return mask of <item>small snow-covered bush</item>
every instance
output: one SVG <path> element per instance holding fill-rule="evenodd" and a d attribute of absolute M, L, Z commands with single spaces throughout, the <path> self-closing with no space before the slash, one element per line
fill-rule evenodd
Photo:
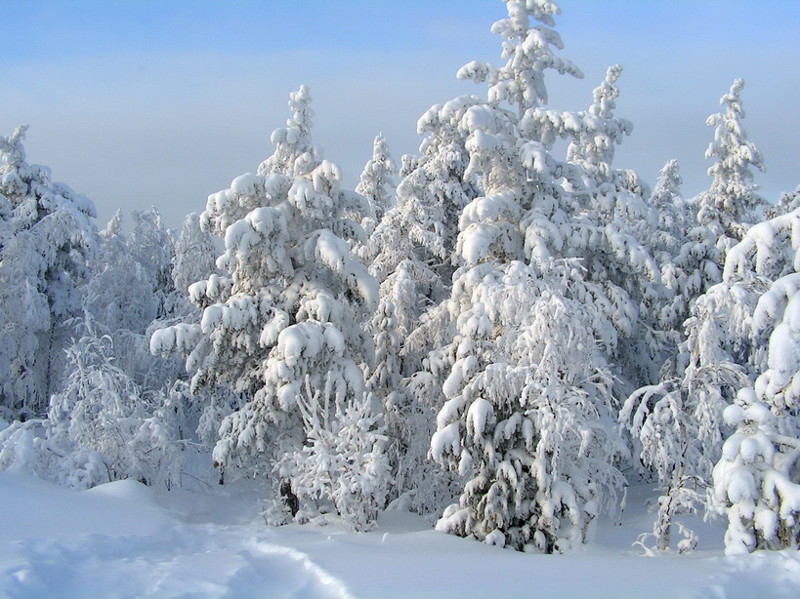
<path fill-rule="evenodd" d="M 133 478 L 154 485 L 169 487 L 178 484 L 184 457 L 178 438 L 178 412 L 173 404 L 180 399 L 173 394 L 143 393 L 127 374 L 113 364 L 113 342 L 110 336 L 99 333 L 92 319 L 88 318 L 78 326 L 82 334 L 67 350 L 67 361 L 70 371 L 66 386 L 51 397 L 48 418 L 14 423 L 0 433 L 0 468 L 26 472 L 72 487 L 86 488 L 118 479 Z"/>
<path fill-rule="evenodd" d="M 371 395 L 366 393 L 350 401 L 338 399 L 328 380 L 324 388 L 312 390 L 306 377 L 305 393 L 298 398 L 298 406 L 301 411 L 307 436 L 305 445 L 282 460 L 276 469 L 283 484 L 280 493 L 297 499 L 297 506 L 291 506 L 297 520 L 305 522 L 325 513 L 336 512 L 347 526 L 356 531 L 368 530 L 374 526 L 379 512 L 385 507 L 389 480 L 389 463 L 386 451 L 387 439 L 381 410 L 377 409 Z"/>

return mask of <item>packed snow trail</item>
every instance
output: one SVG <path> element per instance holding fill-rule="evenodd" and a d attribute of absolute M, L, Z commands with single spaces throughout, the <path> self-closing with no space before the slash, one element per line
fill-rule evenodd
<path fill-rule="evenodd" d="M 266 540 L 269 536 L 246 538 L 215 526 L 195 527 L 177 525 L 163 532 L 144 536 L 87 535 L 73 541 L 27 541 L 22 543 L 24 563 L 7 571 L 4 583 L 8 596 L 17 599 L 52 597 L 83 599 L 89 596 L 123 598 L 146 597 L 187 597 L 252 599 L 283 597 L 315 599 L 344 599 L 350 596 L 342 584 L 317 566 L 305 555 L 295 550 L 272 544 Z"/>
<path fill-rule="evenodd" d="M 406 512 L 388 512 L 380 518 L 378 530 L 363 534 L 348 533 L 332 518 L 326 526 L 267 527 L 258 516 L 259 504 L 255 490 L 233 485 L 202 493 L 179 489 L 155 499 L 150 489 L 132 481 L 119 481 L 82 492 L 66 490 L 24 475 L 0 472 L 0 597 L 12 599 L 81 598 L 91 597 L 120 599 L 138 597 L 210 599 L 269 598 L 314 599 L 398 599 L 412 597 L 464 599 L 494 597 L 549 599 L 586 596 L 595 599 L 747 599 L 795 599 L 800 596 L 800 558 L 797 551 L 767 552 L 728 557 L 722 555 L 723 524 L 691 523 L 701 536 L 701 552 L 646 558 L 630 542 L 652 525 L 652 513 L 627 513 L 622 525 L 601 524 L 596 543 L 564 555 L 533 555 L 499 549 L 471 540 L 435 532 L 425 520 Z M 643 505 L 653 489 L 632 488 L 632 504 Z"/>
<path fill-rule="evenodd" d="M 319 567 L 305 555 L 294 549 L 272 543 L 275 530 L 264 526 L 233 526 L 181 523 L 156 504 L 148 488 L 131 481 L 120 481 L 80 493 L 64 490 L 24 476 L 4 473 L 0 475 L 0 567 L 0 596 L 18 599 L 57 597 L 65 599 L 159 597 L 255 599 L 261 598 L 344 599 L 351 597 L 344 585 Z"/>

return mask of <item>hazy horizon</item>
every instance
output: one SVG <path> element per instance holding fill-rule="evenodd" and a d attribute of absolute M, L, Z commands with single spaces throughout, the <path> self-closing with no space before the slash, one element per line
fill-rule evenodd
<path fill-rule="evenodd" d="M 484 88 L 455 78 L 457 68 L 474 59 L 500 64 L 500 39 L 489 31 L 493 21 L 506 15 L 500 0 L 414 0 L 401 3 L 359 0 L 337 3 L 314 0 L 302 3 L 242 1 L 218 3 L 207 0 L 94 2 L 86 1 L 7 1 L 2 4 L 6 23 L 0 67 L 5 84 L 0 95 L 0 133 L 7 135 L 20 123 L 30 124 L 26 146 L 29 161 L 50 166 L 54 177 L 88 196 L 97 204 L 100 226 L 120 207 L 127 210 L 157 206 L 170 226 L 178 226 L 183 214 L 203 211 L 207 195 L 227 186 L 232 178 L 254 169 L 273 151 L 268 136 L 288 118 L 287 95 L 302 83 L 309 85 L 314 101 L 314 140 L 341 169 L 347 186 L 354 187 L 376 134 L 384 133 L 397 163 L 402 154 L 417 152 L 416 120 L 430 106 L 463 94 L 484 94 Z M 634 133 L 617 148 L 616 167 L 635 169 L 652 187 L 662 165 L 672 158 L 679 158 L 687 198 L 708 186 L 704 153 L 713 133 L 704 123 L 737 76 L 747 80 L 743 96 L 748 136 L 763 152 L 768 172 L 756 178 L 770 202 L 799 185 L 797 152 L 800 124 L 791 101 L 800 96 L 799 43 L 794 29 L 800 20 L 800 3 L 784 0 L 759 2 L 710 0 L 611 1 L 560 0 L 563 13 L 555 23 L 566 48 L 559 54 L 574 61 L 586 75 L 581 81 L 549 74 L 550 108 L 584 109 L 609 65 L 619 63 L 623 68 L 616 114 L 634 122 Z"/>

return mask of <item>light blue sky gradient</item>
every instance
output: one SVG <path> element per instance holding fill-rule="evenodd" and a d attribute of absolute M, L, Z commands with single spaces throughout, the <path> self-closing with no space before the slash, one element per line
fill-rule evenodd
<path fill-rule="evenodd" d="M 287 95 L 302 83 L 310 85 L 316 114 L 314 136 L 328 158 L 341 165 L 347 185 L 354 186 L 377 132 L 386 134 L 395 158 L 417 149 L 416 120 L 431 105 L 465 93 L 483 93 L 481 87 L 454 79 L 456 68 L 473 59 L 499 62 L 500 42 L 488 29 L 506 11 L 501 0 L 380 0 L 166 1 L 0 0 L 3 34 L 0 38 L 0 131 L 7 135 L 19 123 L 29 123 L 28 159 L 52 167 L 55 178 L 90 196 L 98 206 L 101 224 L 119 207 L 130 209 L 158 206 L 168 223 L 177 226 L 186 212 L 204 210 L 206 195 L 227 186 L 233 177 L 253 169 L 272 152 L 268 134 L 288 118 Z M 549 76 L 550 108 L 585 109 L 607 66 L 618 62 L 624 67 L 617 113 L 634 121 L 634 133 L 618 149 L 616 166 L 636 169 L 652 185 L 662 164 L 675 156 L 681 163 L 687 197 L 708 186 L 704 152 L 713 132 L 704 123 L 736 76 L 748 82 L 743 94 L 748 135 L 763 151 L 768 171 L 757 178 L 769 200 L 800 185 L 800 40 L 800 2 L 792 0 L 560 0 L 563 15 L 556 22 L 565 44 L 563 53 L 586 73 L 583 81 Z"/>

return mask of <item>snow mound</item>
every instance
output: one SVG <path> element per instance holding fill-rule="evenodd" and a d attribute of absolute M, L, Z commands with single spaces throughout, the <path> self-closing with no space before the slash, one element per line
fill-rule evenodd
<path fill-rule="evenodd" d="M 138 481 L 129 480 L 120 480 L 100 485 L 83 492 L 89 495 L 111 497 L 140 504 L 146 504 L 156 505 L 153 495 L 152 490 Z"/>
<path fill-rule="evenodd" d="M 163 509 L 157 506 L 147 489 L 135 481 L 120 481 L 100 486 L 93 490 L 80 492 L 65 489 L 23 474 L 2 472 L 0 476 L 0 544 L 23 539 L 48 538 L 53 539 L 63 539 L 85 534 L 113 534 L 126 535 L 155 533 L 164 527 L 174 524 L 175 520 Z"/>

